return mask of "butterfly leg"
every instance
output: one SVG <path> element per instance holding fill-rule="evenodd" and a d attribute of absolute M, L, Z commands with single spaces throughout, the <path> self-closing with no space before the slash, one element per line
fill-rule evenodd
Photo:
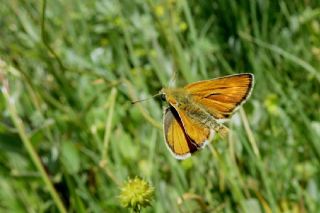
<path fill-rule="evenodd" d="M 206 124 L 212 129 L 216 132 L 219 133 L 224 139 L 228 134 L 229 130 L 226 126 L 222 124 L 217 122 L 214 118 L 210 117 L 207 118 L 209 119 L 207 119 L 205 124 Z"/>

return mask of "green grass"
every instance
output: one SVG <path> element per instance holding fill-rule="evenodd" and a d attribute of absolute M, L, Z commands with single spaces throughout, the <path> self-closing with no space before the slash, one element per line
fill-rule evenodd
<path fill-rule="evenodd" d="M 166 0 L 160 1 L 124 1 L 110 0 L 88 1 L 73 0 L 67 1 L 36 1 L 0 0 L 0 78 L 2 90 L 0 97 L 0 212 L 70 212 L 126 212 L 130 211 L 121 206 L 118 198 L 122 185 L 130 178 L 141 177 L 149 182 L 155 189 L 155 195 L 151 207 L 144 208 L 142 212 L 254 212 L 317 212 L 320 208 L 320 4 L 318 0 L 303 1 L 244 1 L 240 3 L 230 0 L 204 1 Z M 175 160 L 165 147 L 162 130 L 162 111 L 166 104 L 157 98 L 131 106 L 131 101 L 148 97 L 156 93 L 163 87 L 184 85 L 189 82 L 242 72 L 254 72 L 256 82 L 251 98 L 227 125 L 233 130 L 227 140 L 216 139 L 210 146 L 185 161 Z"/>

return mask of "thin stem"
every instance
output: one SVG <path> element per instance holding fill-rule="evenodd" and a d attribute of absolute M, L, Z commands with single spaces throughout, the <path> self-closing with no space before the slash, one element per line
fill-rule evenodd
<path fill-rule="evenodd" d="M 151 124 L 155 127 L 159 129 L 162 129 L 162 125 L 157 121 L 152 118 L 147 111 L 143 108 L 141 104 L 138 104 L 136 105 L 142 114 L 145 119 Z M 137 99 L 134 93 L 134 88 L 130 82 L 128 80 L 124 79 L 123 80 L 124 84 L 128 87 L 129 96 L 130 96 L 132 100 L 137 100 Z"/>
<path fill-rule="evenodd" d="M 61 71 L 54 69 L 48 69 L 48 73 L 49 71 L 54 77 L 58 84 L 63 88 L 60 90 L 65 92 L 60 94 L 65 97 L 70 104 L 71 102 L 75 105 L 77 102 L 73 92 L 72 94 L 73 87 L 72 89 L 72 84 L 66 80 L 67 79 L 63 77 L 67 70 L 67 68 L 63 65 L 62 61 L 58 55 L 51 46 L 50 46 L 46 36 L 45 25 L 46 12 L 46 8 L 47 0 L 43 0 L 42 8 L 41 21 L 41 38 L 44 45 L 48 51 L 58 63 L 60 70 Z"/>
<path fill-rule="evenodd" d="M 117 92 L 116 88 L 114 86 L 111 91 L 111 93 L 109 101 L 110 105 L 109 106 L 109 111 L 108 116 L 106 122 L 105 131 L 103 148 L 102 153 L 102 159 L 105 160 L 106 160 L 107 156 L 107 152 L 110 139 L 110 137 L 112 126 L 112 120 L 114 112 L 115 103 Z"/>
<path fill-rule="evenodd" d="M 308 72 L 313 76 L 315 76 L 318 81 L 320 82 L 320 75 L 317 69 L 315 68 L 310 64 L 306 61 L 298 57 L 275 45 L 271 44 L 268 43 L 253 37 L 245 33 L 239 33 L 240 37 L 246 40 L 254 43 L 259 46 L 269 50 L 282 56 L 289 61 L 290 61 L 293 63 L 298 65 Z"/>
<path fill-rule="evenodd" d="M 117 93 L 117 90 L 114 86 L 111 91 L 110 97 L 108 102 L 110 103 L 109 108 L 108 116 L 106 120 L 105 131 L 103 146 L 102 151 L 102 155 L 100 163 L 100 166 L 113 181 L 119 186 L 121 185 L 120 181 L 115 177 L 113 173 L 110 169 L 107 164 L 108 164 L 107 157 L 107 153 L 110 141 L 111 132 L 112 126 L 112 117 L 113 119 L 115 105 Z"/>
<path fill-rule="evenodd" d="M 57 61 L 60 67 L 63 72 L 66 70 L 62 62 L 59 57 L 56 53 L 50 46 L 47 41 L 45 34 L 45 25 L 46 9 L 46 5 L 47 1 L 45 0 L 43 0 L 42 10 L 41 25 L 41 34 L 42 42 L 43 42 L 45 46 L 48 50 L 54 57 Z"/>
<path fill-rule="evenodd" d="M 259 150 L 257 146 L 256 141 L 255 139 L 252 131 L 249 124 L 245 111 L 241 108 L 240 110 L 240 114 L 244 125 L 245 130 L 247 134 L 249 141 L 256 156 L 260 159 L 260 155 Z"/>
<path fill-rule="evenodd" d="M 52 183 L 41 162 L 41 160 L 37 153 L 33 147 L 30 140 L 29 139 L 26 132 L 22 121 L 18 115 L 15 105 L 15 101 L 11 96 L 10 98 L 9 89 L 9 85 L 7 80 L 3 79 L 2 80 L 3 85 L 2 90 L 2 92 L 5 98 L 9 111 L 11 117 L 14 124 L 18 131 L 18 133 L 24 145 L 28 152 L 28 153 L 40 174 L 43 180 L 49 191 L 49 192 L 58 208 L 61 213 L 65 213 L 67 212 L 62 201 L 59 196 Z"/>

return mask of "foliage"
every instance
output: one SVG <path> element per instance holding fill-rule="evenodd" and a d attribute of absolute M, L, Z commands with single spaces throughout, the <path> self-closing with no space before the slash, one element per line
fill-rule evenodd
<path fill-rule="evenodd" d="M 120 204 L 118 197 L 121 192 L 120 185 L 129 178 L 137 176 L 142 177 L 154 187 L 155 196 L 151 207 L 142 210 L 148 212 L 213 212 L 316 212 L 320 207 L 319 198 L 320 126 L 320 5 L 318 0 L 242 1 L 222 0 L 210 1 L 160 0 L 150 1 L 107 0 L 89 1 L 35 1 L 1 0 L 0 15 L 0 77 L 2 89 L 0 105 L 1 112 L 0 139 L 0 210 L 8 212 L 56 212 L 59 207 L 59 199 L 53 197 L 55 192 L 59 194 L 64 207 L 71 212 L 128 212 Z M 163 86 L 182 86 L 186 83 L 241 72 L 251 72 L 255 74 L 256 84 L 251 98 L 228 124 L 233 131 L 227 141 L 217 140 L 192 158 L 182 161 L 175 160 L 165 147 L 161 126 L 163 106 L 167 105 L 157 98 L 132 106 L 131 101 L 148 97 L 158 92 Z M 55 187 L 50 191 L 50 182 Z"/>

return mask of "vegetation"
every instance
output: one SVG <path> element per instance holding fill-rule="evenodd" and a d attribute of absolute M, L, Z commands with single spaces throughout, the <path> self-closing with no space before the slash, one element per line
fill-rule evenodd
<path fill-rule="evenodd" d="M 119 197 L 128 183 L 138 180 L 148 187 L 148 199 L 134 209 L 146 212 L 317 212 L 320 208 L 320 10 L 320 2 L 316 0 L 245 1 L 219 0 L 214 1 L 152 0 L 45 1 L 0 0 L 0 80 L 1 84 L 0 119 L 0 212 L 129 212 L 121 204 Z M 132 106 L 131 101 L 145 98 L 157 93 L 163 87 L 184 85 L 189 82 L 242 72 L 254 72 L 256 84 L 250 99 L 228 124 L 232 132 L 227 140 L 216 138 L 208 147 L 185 161 L 175 160 L 165 146 L 162 131 L 162 111 L 167 104 L 156 98 Z"/>

